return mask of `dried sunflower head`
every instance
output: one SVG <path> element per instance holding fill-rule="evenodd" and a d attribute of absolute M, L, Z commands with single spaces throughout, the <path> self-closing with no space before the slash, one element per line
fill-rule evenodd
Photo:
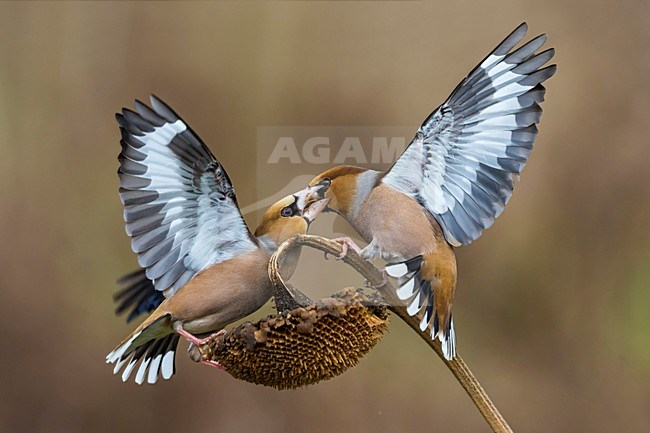
<path fill-rule="evenodd" d="M 190 357 L 196 361 L 207 359 L 219 362 L 229 374 L 238 379 L 279 389 L 293 389 L 333 378 L 355 365 L 381 338 L 386 328 L 388 314 L 385 308 L 353 288 L 348 288 L 329 297 L 316 301 L 308 306 L 295 308 L 262 319 L 255 323 L 246 322 L 225 334 L 210 339 L 200 348 L 191 348 Z"/>

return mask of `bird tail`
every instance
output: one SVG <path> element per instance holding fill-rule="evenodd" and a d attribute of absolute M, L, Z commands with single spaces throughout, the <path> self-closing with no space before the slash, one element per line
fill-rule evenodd
<path fill-rule="evenodd" d="M 158 376 L 168 380 L 175 372 L 175 354 L 180 336 L 172 331 L 170 325 L 171 315 L 165 314 L 144 322 L 128 337 L 123 341 L 111 352 L 106 356 L 106 362 L 115 364 L 113 373 L 117 374 L 122 368 L 126 364 L 121 376 L 122 381 L 126 382 L 140 360 L 141 362 L 135 377 L 136 384 L 142 384 L 146 377 L 147 383 L 153 384 L 157 382 Z"/>
<path fill-rule="evenodd" d="M 455 286 L 455 278 L 451 281 L 439 272 L 431 272 L 430 267 L 435 266 L 435 258 L 430 254 L 417 256 L 405 261 L 386 265 L 385 269 L 388 275 L 397 279 L 398 288 L 396 293 L 399 298 L 408 303 L 407 310 L 409 315 L 416 316 L 424 309 L 420 323 L 420 328 L 423 332 L 430 327 L 431 339 L 439 338 L 443 353 L 447 360 L 452 360 L 456 353 L 456 339 L 451 308 L 451 300 Z"/>

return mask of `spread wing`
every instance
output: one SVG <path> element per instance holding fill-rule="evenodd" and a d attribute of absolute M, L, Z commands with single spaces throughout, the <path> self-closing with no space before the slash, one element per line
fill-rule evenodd
<path fill-rule="evenodd" d="M 542 111 L 539 105 L 544 99 L 545 88 L 540 84 L 556 72 L 556 65 L 539 69 L 555 55 L 553 49 L 535 53 L 546 41 L 546 35 L 538 36 L 512 52 L 514 47 L 524 36 L 528 27 L 524 22 L 500 44 L 459 84 L 446 101 L 425 120 L 407 149 L 384 177 L 382 181 L 419 201 L 439 222 L 449 243 L 455 246 L 469 244 L 494 222 L 511 196 L 514 186 L 513 176 L 521 172 L 532 149 Z"/>
<path fill-rule="evenodd" d="M 237 205 L 235 193 L 226 172 L 210 151 L 180 117 L 158 98 L 151 96 L 152 109 L 138 100 L 135 104 L 136 111 L 125 109 L 116 115 L 122 135 L 122 151 L 119 156 L 120 196 L 125 208 L 124 213 L 127 234 L 132 238 L 131 244 L 141 266 L 146 269 L 146 277 L 154 282 L 155 289 L 169 297 L 198 273 L 215 264 L 258 247 L 244 221 Z"/>

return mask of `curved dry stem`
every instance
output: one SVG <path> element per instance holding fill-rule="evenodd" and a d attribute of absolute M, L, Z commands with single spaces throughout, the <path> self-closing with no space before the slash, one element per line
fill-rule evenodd
<path fill-rule="evenodd" d="M 379 287 L 384 281 L 382 274 L 374 265 L 358 256 L 354 251 L 349 251 L 342 261 L 351 266 L 367 280 L 370 285 L 376 287 L 387 302 L 388 308 L 409 325 L 432 350 L 436 353 L 449 369 L 470 397 L 494 432 L 501 433 L 513 432 L 469 368 L 458 354 L 451 362 L 444 358 L 439 341 L 431 339 L 428 333 L 420 331 L 418 316 L 409 316 L 403 303 L 396 295 L 394 287 L 389 283 Z M 334 255 L 339 255 L 342 250 L 340 244 L 334 241 L 313 235 L 298 235 L 283 243 L 272 257 L 269 266 L 269 276 L 274 286 L 276 295 L 276 304 L 281 312 L 283 304 L 291 305 L 294 301 L 298 306 L 303 300 L 297 296 L 303 295 L 294 289 L 284 281 L 280 274 L 280 270 L 285 256 L 291 249 L 306 246 Z M 278 299 L 281 305 L 277 305 Z"/>

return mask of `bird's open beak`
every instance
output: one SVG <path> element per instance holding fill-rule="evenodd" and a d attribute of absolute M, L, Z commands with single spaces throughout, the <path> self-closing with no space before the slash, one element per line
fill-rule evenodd
<path fill-rule="evenodd" d="M 328 188 L 327 186 L 323 185 L 314 185 L 316 186 L 311 186 L 307 188 L 306 187 L 307 194 L 307 198 L 308 202 L 323 199 Z"/>
<path fill-rule="evenodd" d="M 329 198 L 325 199 L 319 191 L 324 187 L 320 186 L 315 186 L 306 188 L 294 194 L 296 198 L 296 205 L 300 211 L 304 219 L 309 223 L 313 221 L 327 206 L 330 200 Z"/>
<path fill-rule="evenodd" d="M 307 205 L 303 213 L 303 217 L 310 223 L 326 208 L 331 198 L 325 198 L 319 200 L 313 201 Z"/>
<path fill-rule="evenodd" d="M 311 186 L 305 189 L 307 196 L 307 203 L 311 203 L 319 201 L 324 199 L 328 186 L 322 185 L 314 185 L 316 186 Z M 332 210 L 327 206 L 328 201 L 324 204 L 323 209 L 319 209 L 319 213 L 324 211 L 325 213 Z"/>

